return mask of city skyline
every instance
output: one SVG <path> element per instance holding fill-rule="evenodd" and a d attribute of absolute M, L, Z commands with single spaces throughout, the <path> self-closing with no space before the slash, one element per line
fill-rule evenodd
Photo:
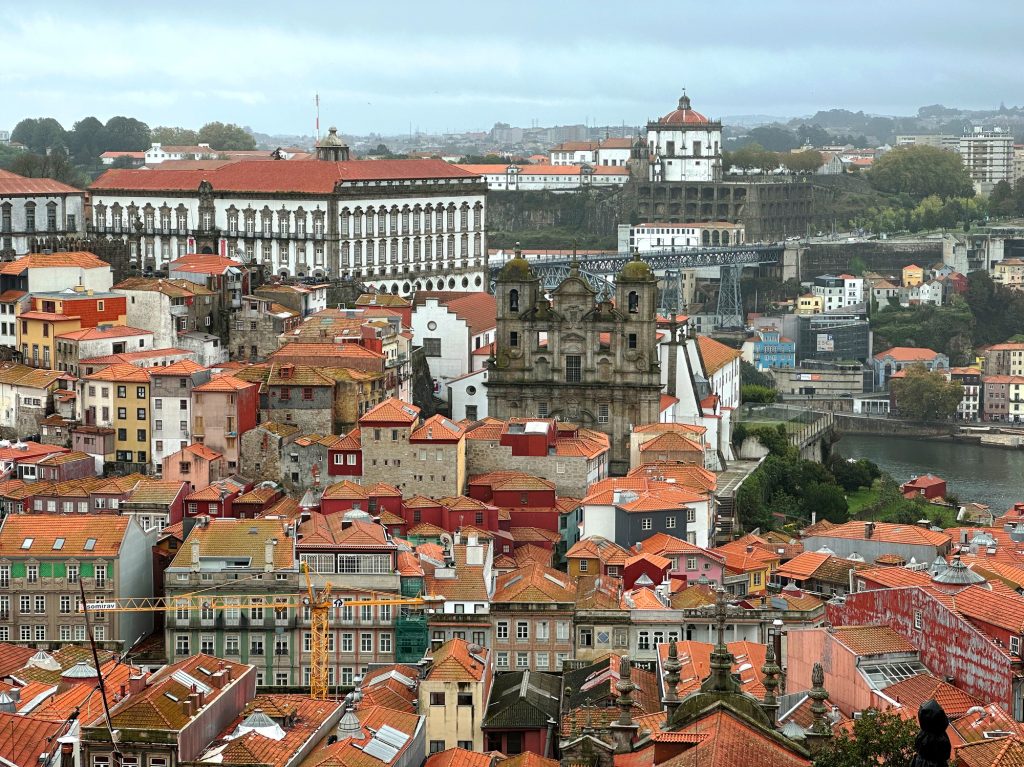
<path fill-rule="evenodd" d="M 1013 102 L 1020 54 L 1012 38 L 1024 11 L 1008 2 L 1000 4 L 1006 24 L 962 18 L 919 2 L 890 5 L 867 3 L 853 21 L 847 11 L 795 2 L 773 5 L 771 14 L 756 3 L 739 3 L 725 20 L 712 10 L 666 4 L 638 15 L 572 1 L 552 7 L 529 1 L 509 8 L 477 7 L 470 16 L 459 3 L 434 3 L 429 14 L 403 2 L 387 20 L 362 6 L 323 10 L 302 2 L 285 14 L 268 2 L 203 9 L 202 18 L 184 35 L 167 15 L 143 8 L 133 19 L 105 18 L 101 28 L 75 4 L 61 3 L 8 15 L 0 43 L 16 63 L 0 75 L 5 94 L 0 123 L 8 130 L 24 117 L 55 116 L 67 129 L 81 117 L 123 114 L 157 125 L 199 126 L 211 120 L 238 123 L 264 133 L 313 134 L 315 92 L 321 95 L 321 130 L 332 124 L 347 134 L 482 131 L 501 121 L 520 126 L 587 123 L 636 125 L 669 111 L 685 86 L 698 110 L 713 116 L 755 114 L 794 118 L 834 107 L 887 115 L 913 114 L 920 105 L 939 103 L 976 110 Z M 66 57 L 38 57 L 40 41 L 89 59 L 88 65 L 68 66 Z M 870 37 L 857 34 L 865 17 L 874 20 Z M 983 50 L 968 49 L 982 32 L 988 40 Z"/>

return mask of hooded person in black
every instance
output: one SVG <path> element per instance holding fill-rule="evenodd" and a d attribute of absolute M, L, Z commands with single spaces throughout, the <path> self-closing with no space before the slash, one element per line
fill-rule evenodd
<path fill-rule="evenodd" d="M 946 732 L 949 722 L 947 715 L 939 704 L 934 700 L 930 700 L 921 705 L 918 714 L 918 720 L 921 729 L 915 740 L 915 756 L 911 762 L 910 767 L 946 767 L 951 753 L 951 745 Z"/>

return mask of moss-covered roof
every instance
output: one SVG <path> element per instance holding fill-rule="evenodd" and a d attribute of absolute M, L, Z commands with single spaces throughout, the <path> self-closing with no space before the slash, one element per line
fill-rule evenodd
<path fill-rule="evenodd" d="M 498 280 L 525 280 L 533 278 L 533 274 L 526 259 L 517 255 L 503 266 L 499 274 Z"/>
<path fill-rule="evenodd" d="M 634 259 L 626 263 L 617 276 L 616 282 L 640 282 L 652 280 L 654 276 L 652 271 L 646 262 L 638 259 Z"/>

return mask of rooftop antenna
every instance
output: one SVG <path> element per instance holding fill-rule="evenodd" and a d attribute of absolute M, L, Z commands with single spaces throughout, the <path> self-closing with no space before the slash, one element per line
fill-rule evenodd
<path fill-rule="evenodd" d="M 320 114 L 319 109 L 319 96 L 318 91 L 315 95 L 315 132 L 316 140 L 318 143 L 320 139 L 319 118 Z"/>

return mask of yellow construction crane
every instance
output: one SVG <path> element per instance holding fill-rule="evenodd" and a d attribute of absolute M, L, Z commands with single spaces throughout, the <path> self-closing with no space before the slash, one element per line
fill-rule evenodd
<path fill-rule="evenodd" d="M 331 608 L 384 605 L 399 606 L 423 606 L 444 601 L 442 597 L 431 596 L 357 600 L 331 597 L 332 585 L 328 582 L 319 592 L 313 585 L 308 566 L 304 562 L 302 566 L 306 577 L 306 595 L 292 598 L 263 594 L 219 594 L 214 591 L 159 597 L 114 598 L 84 603 L 79 612 L 106 612 L 129 613 L 133 612 L 214 611 L 229 609 L 309 609 L 311 618 L 310 687 L 310 698 L 321 700 L 326 699 L 328 691 L 328 654 L 329 616 Z"/>

